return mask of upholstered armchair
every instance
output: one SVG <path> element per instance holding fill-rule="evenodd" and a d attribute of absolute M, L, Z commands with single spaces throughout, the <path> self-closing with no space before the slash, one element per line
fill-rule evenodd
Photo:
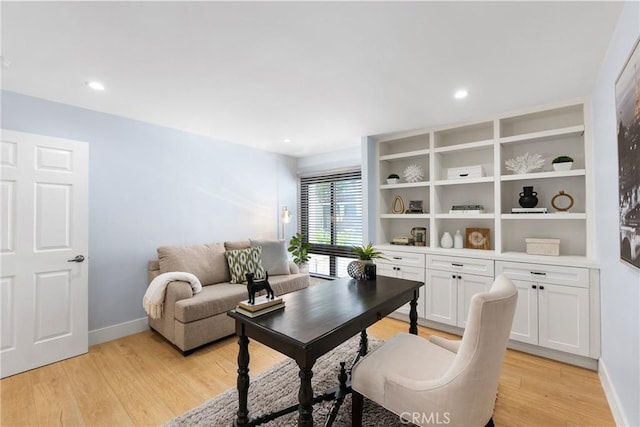
<path fill-rule="evenodd" d="M 403 333 L 396 335 L 359 361 L 352 370 L 353 408 L 353 426 L 361 426 L 363 401 L 364 396 L 416 425 L 442 424 L 467 427 L 493 425 L 492 417 L 503 360 L 512 324 L 517 298 L 517 291 L 510 279 L 502 275 L 496 278 L 489 292 L 477 294 L 472 297 L 466 328 L 461 341 L 455 341 L 433 336 L 428 340 L 419 336 Z"/>

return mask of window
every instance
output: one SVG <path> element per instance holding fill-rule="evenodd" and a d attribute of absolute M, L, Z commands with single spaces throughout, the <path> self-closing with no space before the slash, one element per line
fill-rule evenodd
<path fill-rule="evenodd" d="M 346 276 L 346 267 L 353 255 L 350 247 L 362 244 L 363 227 L 362 212 L 362 183 L 360 170 L 348 172 L 300 178 L 301 231 L 311 245 L 309 268 L 311 274 L 337 277 Z"/>

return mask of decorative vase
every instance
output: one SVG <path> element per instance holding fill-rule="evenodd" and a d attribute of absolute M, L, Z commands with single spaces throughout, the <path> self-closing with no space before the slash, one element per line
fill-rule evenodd
<path fill-rule="evenodd" d="M 456 232 L 454 236 L 454 248 L 458 249 L 462 249 L 463 247 L 463 237 L 460 232 L 460 230 L 456 230 Z"/>
<path fill-rule="evenodd" d="M 453 239 L 449 232 L 445 232 L 442 237 L 440 242 L 442 248 L 452 248 L 454 244 Z"/>
<path fill-rule="evenodd" d="M 571 170 L 572 168 L 573 162 L 562 162 L 560 163 L 553 163 L 552 165 L 554 170 L 557 171 L 564 171 Z"/>
<path fill-rule="evenodd" d="M 355 279 L 360 279 L 364 277 L 365 271 L 365 264 L 360 260 L 355 260 L 351 262 L 350 262 L 347 267 L 347 272 L 349 276 Z"/>
<path fill-rule="evenodd" d="M 370 263 L 365 263 L 364 268 L 364 277 L 362 277 L 366 280 L 375 280 L 376 278 L 376 264 L 372 262 L 368 262 Z"/>
<path fill-rule="evenodd" d="M 519 203 L 522 208 L 534 208 L 538 203 L 537 192 L 533 191 L 533 186 L 525 186 L 520 194 Z"/>

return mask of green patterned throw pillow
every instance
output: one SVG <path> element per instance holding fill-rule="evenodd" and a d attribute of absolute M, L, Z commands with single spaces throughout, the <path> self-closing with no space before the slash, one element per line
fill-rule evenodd
<path fill-rule="evenodd" d="M 245 273 L 255 273 L 255 280 L 264 279 L 265 277 L 265 271 L 262 265 L 262 248 L 258 246 L 246 249 L 238 250 L 230 250 L 225 252 L 231 277 L 230 283 L 242 283 L 246 281 Z"/>

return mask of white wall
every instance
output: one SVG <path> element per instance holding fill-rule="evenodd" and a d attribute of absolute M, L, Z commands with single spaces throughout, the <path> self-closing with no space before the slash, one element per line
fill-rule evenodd
<path fill-rule="evenodd" d="M 640 271 L 620 261 L 618 211 L 617 132 L 614 84 L 635 42 L 640 34 L 640 2 L 627 2 L 609 46 L 593 90 L 593 130 L 595 169 L 596 242 L 598 258 L 601 264 L 602 334 L 602 363 L 613 392 L 609 396 L 618 424 L 640 427 Z"/>
<path fill-rule="evenodd" d="M 156 257 L 156 248 L 162 245 L 207 243 L 252 238 L 276 238 L 279 234 L 279 211 L 285 204 L 296 211 L 296 159 L 142 122 L 34 98 L 11 92 L 1 91 L 2 128 L 89 142 L 89 330 L 92 331 L 146 317 L 142 307 L 142 298 L 147 285 L 147 260 Z M 288 235 L 292 234 L 296 227 L 295 221 L 288 225 Z"/>
<path fill-rule="evenodd" d="M 362 162 L 361 157 L 361 150 L 360 141 L 356 141 L 353 147 L 342 150 L 316 155 L 299 158 L 297 166 L 298 174 L 302 175 L 340 169 L 360 166 Z"/>

